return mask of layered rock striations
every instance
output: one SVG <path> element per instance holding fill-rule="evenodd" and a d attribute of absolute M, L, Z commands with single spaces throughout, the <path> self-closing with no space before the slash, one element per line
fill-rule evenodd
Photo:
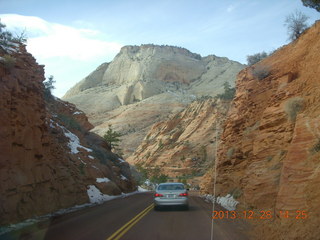
<path fill-rule="evenodd" d="M 317 239 L 320 233 L 318 226 L 320 219 L 319 211 L 320 153 L 320 82 L 319 78 L 320 46 L 319 36 L 320 32 L 320 22 L 317 22 L 294 42 L 281 48 L 269 57 L 251 67 L 245 69 L 239 73 L 236 84 L 237 90 L 233 108 L 226 121 L 219 148 L 218 171 L 216 175 L 217 179 L 217 193 L 222 195 L 236 193 L 243 209 L 251 209 L 259 213 L 259 210 L 270 210 L 273 215 L 272 221 L 262 221 L 258 222 L 259 237 L 264 236 L 264 239 Z M 214 176 L 210 176 L 203 186 L 204 190 L 211 191 Z M 299 212 L 304 211 L 309 216 L 306 220 Z M 289 214 L 289 219 L 284 214 L 287 210 Z"/>
<path fill-rule="evenodd" d="M 131 176 L 128 164 L 110 152 L 109 146 L 98 136 L 89 132 L 92 127 L 84 113 L 71 104 L 58 99 L 50 98 L 45 103 L 44 96 L 44 73 L 43 66 L 38 65 L 33 57 L 25 51 L 25 46 L 11 43 L 12 47 L 0 47 L 0 153 L 0 225 L 18 222 L 25 219 L 50 213 L 60 209 L 89 202 L 91 197 L 87 190 L 94 185 L 102 194 L 115 195 L 134 190 L 135 186 Z M 105 179 L 104 183 L 97 181 L 98 179 Z"/>
<path fill-rule="evenodd" d="M 154 124 L 134 154 L 127 159 L 128 163 L 139 164 L 148 169 L 152 169 L 158 166 L 162 174 L 165 174 L 172 178 L 185 178 L 187 182 L 196 187 L 199 183 L 199 178 L 203 176 L 207 169 L 213 166 L 215 156 L 216 140 L 219 129 L 223 122 L 230 107 L 230 102 L 209 98 L 195 101 L 189 105 L 181 112 L 173 115 L 167 120 Z"/>
<path fill-rule="evenodd" d="M 202 57 L 183 48 L 167 46 L 147 45 L 123 47 L 112 62 L 103 64 L 91 74 L 80 82 L 67 92 L 63 99 L 73 103 L 86 113 L 95 127 L 93 131 L 102 136 L 110 124 L 117 130 L 125 135 L 122 148 L 125 152 L 125 156 L 129 156 L 141 142 L 153 124 L 164 119 L 171 114 L 180 111 L 193 100 L 202 96 L 213 96 L 223 91 L 223 83 L 227 81 L 233 86 L 236 74 L 245 66 L 241 64 L 224 58 L 214 56 Z"/>

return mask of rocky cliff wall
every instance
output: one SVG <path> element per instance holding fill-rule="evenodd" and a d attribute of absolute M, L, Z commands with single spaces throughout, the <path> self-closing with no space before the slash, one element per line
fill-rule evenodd
<path fill-rule="evenodd" d="M 189 105 L 179 113 L 173 115 L 167 120 L 154 124 L 142 142 L 133 155 L 126 160 L 132 164 L 141 164 L 146 168 L 152 169 L 157 166 L 161 168 L 161 173 L 167 175 L 172 178 L 179 178 L 184 177 L 188 182 L 194 186 L 198 185 L 201 178 L 208 169 L 213 166 L 215 155 L 217 130 L 225 118 L 231 103 L 226 101 L 217 100 L 210 98 L 201 100 L 195 101 Z"/>
<path fill-rule="evenodd" d="M 101 138 L 94 134 L 88 132 L 92 127 L 83 112 L 75 108 L 75 106 L 57 99 L 51 98 L 45 104 L 43 83 L 44 77 L 43 66 L 38 65 L 33 57 L 25 51 L 25 46 L 9 42 L 10 47 L 0 46 L 0 166 L 0 225 L 18 222 L 23 220 L 52 212 L 59 209 L 89 202 L 88 189 L 90 185 L 96 186 L 103 194 L 114 195 L 134 190 L 135 186 L 130 173 L 128 164 L 111 153 Z M 97 182 L 97 178 L 107 178 L 111 181 L 101 183 Z"/>
<path fill-rule="evenodd" d="M 320 234 L 318 226 L 320 219 L 319 211 L 320 153 L 320 127 L 319 123 L 320 109 L 320 64 L 320 22 L 317 22 L 314 26 L 301 35 L 299 39 L 288 45 L 281 48 L 269 57 L 253 66 L 245 69 L 239 73 L 236 84 L 237 90 L 233 108 L 226 121 L 220 143 L 219 152 L 217 179 L 217 193 L 223 195 L 236 193 L 236 196 L 241 203 L 240 208 L 253 210 L 257 212 L 261 210 L 270 210 L 273 215 L 272 221 L 259 221 L 256 228 L 260 238 L 267 239 L 318 239 Z M 211 191 L 213 179 L 212 174 L 202 188 L 207 191 Z M 305 211 L 308 215 L 308 219 L 301 219 L 296 211 Z M 285 218 L 280 212 L 289 211 L 289 218 Z"/>
<path fill-rule="evenodd" d="M 98 69 L 67 92 L 64 99 L 75 104 L 79 108 L 85 112 L 95 127 L 93 131 L 102 136 L 110 123 L 118 131 L 124 134 L 122 148 L 126 157 L 132 154 L 152 125 L 158 121 L 163 120 L 168 116 L 179 111 L 194 100 L 203 96 L 213 96 L 223 91 L 223 83 L 227 81 L 233 86 L 236 74 L 245 66 L 226 58 L 218 57 L 212 55 L 204 58 L 183 48 L 168 46 L 142 45 L 140 46 L 127 46 L 122 48 L 120 52 L 111 63 L 102 65 Z"/>

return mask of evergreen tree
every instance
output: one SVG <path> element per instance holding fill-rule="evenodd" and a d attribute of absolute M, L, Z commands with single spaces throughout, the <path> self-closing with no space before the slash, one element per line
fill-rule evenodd
<path fill-rule="evenodd" d="M 215 97 L 225 100 L 232 100 L 234 98 L 235 92 L 236 91 L 235 88 L 231 88 L 231 84 L 230 86 L 229 82 L 226 82 L 223 84 L 224 88 L 224 93 L 220 94 L 219 94 Z"/>
<path fill-rule="evenodd" d="M 45 88 L 44 91 L 44 95 L 46 100 L 48 100 L 52 98 L 52 94 L 51 91 L 56 88 L 54 86 L 55 80 L 54 82 L 54 78 L 51 74 L 47 80 L 43 82 Z"/>
<path fill-rule="evenodd" d="M 108 130 L 104 135 L 103 137 L 108 144 L 110 145 L 111 149 L 115 149 L 115 148 L 120 145 L 118 143 L 121 141 L 120 138 L 122 136 L 121 134 L 117 132 L 112 129 L 112 125 L 109 125 L 109 129 Z"/>
<path fill-rule="evenodd" d="M 302 0 L 302 2 L 304 6 L 316 9 L 319 13 L 320 11 L 320 0 Z"/>

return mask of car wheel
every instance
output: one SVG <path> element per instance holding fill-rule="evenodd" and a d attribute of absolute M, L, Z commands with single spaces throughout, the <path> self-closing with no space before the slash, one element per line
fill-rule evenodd
<path fill-rule="evenodd" d="M 160 209 L 160 207 L 158 206 L 154 206 L 154 210 L 157 211 L 161 210 Z"/>
<path fill-rule="evenodd" d="M 189 210 L 189 205 L 185 205 L 184 208 L 184 210 L 187 210 L 185 211 Z"/>

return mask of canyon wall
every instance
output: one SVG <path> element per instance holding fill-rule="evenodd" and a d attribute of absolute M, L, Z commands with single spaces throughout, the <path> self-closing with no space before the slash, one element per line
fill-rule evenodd
<path fill-rule="evenodd" d="M 231 110 L 226 120 L 218 151 L 218 174 L 208 174 L 203 182 L 203 191 L 212 192 L 214 177 L 217 176 L 217 193 L 221 195 L 234 194 L 240 203 L 240 208 L 253 210 L 257 212 L 261 210 L 271 210 L 274 217 L 269 221 L 261 221 L 257 223 L 259 238 L 264 235 L 263 239 L 318 239 L 320 234 L 318 226 L 320 219 L 319 211 L 320 153 L 320 75 L 320 22 L 318 21 L 295 41 L 281 48 L 267 58 L 256 64 L 241 71 L 238 75 L 236 83 L 236 96 L 233 102 L 234 106 Z M 309 215 L 307 219 L 300 218 L 298 211 L 304 211 Z M 280 212 L 289 211 L 289 218 L 284 217 Z"/>
<path fill-rule="evenodd" d="M 92 127 L 84 113 L 78 109 L 72 104 L 50 97 L 45 102 L 44 91 L 44 71 L 43 66 L 37 64 L 34 58 L 26 51 L 25 46 L 17 43 L 9 42 L 8 46 L 0 45 L 0 175 L 0 225 L 18 222 L 30 218 L 50 213 L 60 209 L 90 202 L 88 191 L 89 186 L 94 185 L 102 194 L 111 195 L 116 195 L 134 190 L 136 186 L 131 176 L 128 164 L 110 152 L 109 146 L 98 136 L 89 132 Z M 108 180 L 104 182 L 98 181 L 98 178 Z"/>

